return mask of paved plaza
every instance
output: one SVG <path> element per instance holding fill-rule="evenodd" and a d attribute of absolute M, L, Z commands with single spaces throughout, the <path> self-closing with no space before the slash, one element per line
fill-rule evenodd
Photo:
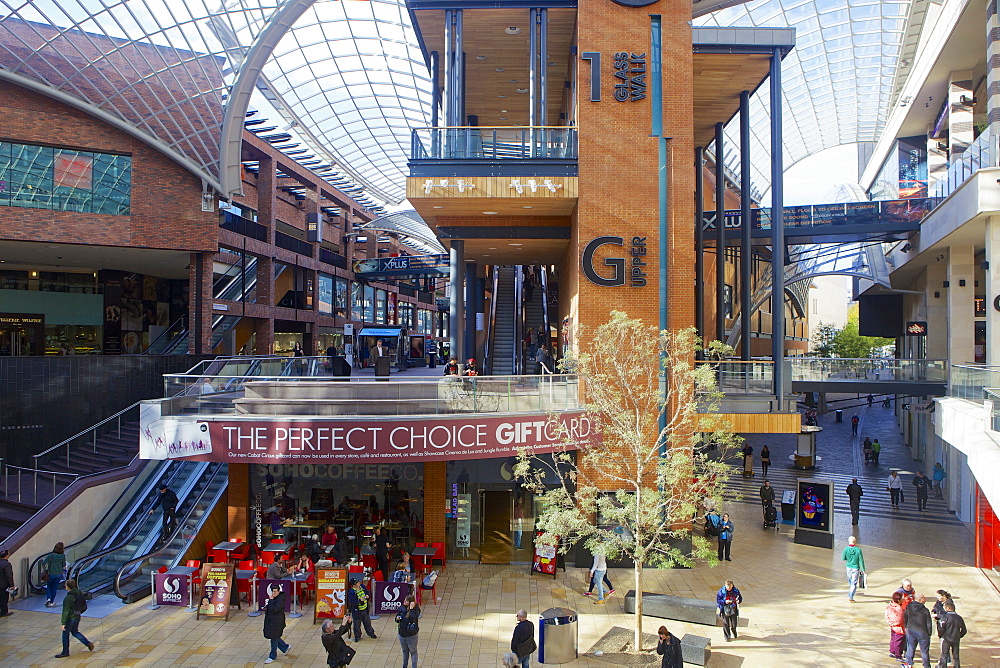
<path fill-rule="evenodd" d="M 862 420 L 861 433 L 876 436 L 885 444 L 880 468 L 864 467 L 856 439 L 851 440 L 848 411 L 843 424 L 833 424 L 832 415 L 821 418 L 820 452 L 824 458 L 816 477 L 835 479 L 837 491 L 836 544 L 834 551 L 793 544 L 791 526 L 764 531 L 756 495 L 761 479 L 734 479 L 732 489 L 746 495 L 726 502 L 736 524 L 732 562 L 712 568 L 702 564 L 691 570 L 646 571 L 645 590 L 709 599 L 727 577 L 733 579 L 744 595 L 739 639 L 726 643 L 721 628 L 646 618 L 646 631 L 652 633 L 663 622 L 678 636 L 689 633 L 710 637 L 714 646 L 710 666 L 898 666 L 887 654 L 888 634 L 883 614 L 887 598 L 905 576 L 930 598 L 939 587 L 952 592 L 970 630 L 961 647 L 964 667 L 1000 667 L 1000 594 L 985 574 L 972 566 L 972 532 L 932 496 L 927 512 L 917 513 L 914 494 L 908 494 L 902 510 L 890 509 L 883 479 L 891 466 L 914 472 L 889 410 L 876 407 L 856 409 Z M 421 666 L 497 666 L 509 645 L 516 609 L 526 608 L 535 622 L 539 612 L 554 606 L 579 610 L 580 652 L 585 652 L 614 627 L 631 628 L 632 618 L 623 612 L 623 595 L 632 586 L 630 570 L 612 569 L 610 575 L 618 592 L 602 607 L 584 597 L 586 570 L 571 568 L 556 579 L 529 575 L 527 566 L 485 566 L 450 563 L 438 581 L 439 605 L 425 605 L 418 644 Z M 128 606 L 102 619 L 83 619 L 82 630 L 97 646 L 93 654 L 73 639 L 70 659 L 52 659 L 61 647 L 57 614 L 22 611 L 0 621 L 0 666 L 70 665 L 107 666 L 262 666 L 268 647 L 261 633 L 262 617 L 250 618 L 243 607 L 227 621 L 195 620 L 194 614 L 178 609 L 146 610 L 145 602 Z M 869 571 L 869 589 L 859 592 L 856 604 L 848 603 L 841 551 L 851 530 L 843 490 L 852 475 L 859 477 L 865 492 L 859 535 Z M 325 666 L 318 629 L 309 615 L 288 621 L 285 638 L 291 645 L 289 657 L 280 656 L 275 665 Z M 379 640 L 363 639 L 352 667 L 377 668 L 402 665 L 392 617 L 383 616 L 374 623 Z M 792 451 L 793 437 L 777 437 L 770 441 L 775 467 L 769 477 L 780 492 L 799 474 L 781 464 Z M 582 656 L 570 666 L 600 667 L 623 663 L 620 656 Z M 932 646 L 931 657 L 936 662 L 939 650 Z M 752 442 L 759 452 L 760 436 Z"/>

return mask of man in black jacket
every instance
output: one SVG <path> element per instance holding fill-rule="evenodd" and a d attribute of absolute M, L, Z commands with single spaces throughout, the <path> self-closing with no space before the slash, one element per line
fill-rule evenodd
<path fill-rule="evenodd" d="M 961 668 L 959 650 L 960 640 L 967 634 L 967 629 L 962 617 L 955 612 L 955 606 L 953 600 L 949 599 L 943 602 L 945 615 L 939 622 L 939 636 L 941 640 L 941 654 L 938 665 L 939 668 L 946 668 L 950 655 L 954 668 Z"/>
<path fill-rule="evenodd" d="M 344 635 L 350 632 L 352 620 L 350 614 L 346 614 L 339 629 L 335 627 L 333 620 L 325 620 L 322 625 L 322 644 L 327 653 L 327 665 L 333 668 L 340 668 L 347 665 L 348 661 L 352 658 L 355 651 L 347 646 L 343 638 Z"/>
<path fill-rule="evenodd" d="M 527 612 L 523 609 L 517 611 L 516 616 L 518 621 L 513 633 L 511 643 L 511 651 L 516 654 L 522 668 L 530 668 L 530 657 L 537 647 L 534 638 L 534 627 L 533 623 L 527 620 Z"/>
<path fill-rule="evenodd" d="M 849 498 L 850 507 L 852 518 L 852 526 L 856 526 L 859 524 L 860 502 L 863 491 L 862 487 L 857 483 L 857 478 L 852 478 L 852 483 L 846 487 L 846 493 Z"/>
<path fill-rule="evenodd" d="M 176 511 L 178 504 L 178 498 L 174 492 L 170 489 L 165 481 L 160 486 L 158 495 L 150 512 L 152 515 L 158 507 L 163 509 L 162 527 L 162 535 L 164 539 L 172 532 L 176 524 Z"/>
<path fill-rule="evenodd" d="M 12 566 L 8 560 L 9 550 L 0 550 L 0 617 L 6 617 L 12 614 L 8 609 L 9 594 L 8 589 L 15 586 L 13 571 Z"/>
<path fill-rule="evenodd" d="M 930 613 L 925 606 L 926 596 L 920 595 L 906 607 L 903 616 L 906 633 L 906 654 L 905 665 L 912 667 L 916 648 L 919 645 L 924 668 L 930 668 L 929 646 L 930 636 L 933 631 L 933 625 Z"/>

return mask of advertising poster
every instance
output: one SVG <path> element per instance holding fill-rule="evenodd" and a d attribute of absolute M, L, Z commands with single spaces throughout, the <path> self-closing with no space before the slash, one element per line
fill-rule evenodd
<path fill-rule="evenodd" d="M 289 580 L 261 579 L 257 581 L 257 602 L 260 610 L 263 611 L 269 596 L 269 585 L 274 584 L 279 585 L 286 594 L 285 605 L 285 612 L 288 613 L 292 611 L 293 595 L 293 581 Z"/>
<path fill-rule="evenodd" d="M 346 613 L 346 593 L 348 570 L 344 569 L 316 569 L 316 601 L 314 609 L 314 623 L 320 619 L 342 618 Z"/>
<path fill-rule="evenodd" d="M 797 528 L 823 532 L 830 532 L 833 512 L 832 503 L 832 484 L 824 481 L 799 479 L 798 484 L 798 505 Z"/>
<path fill-rule="evenodd" d="M 202 565 L 202 597 L 197 610 L 196 618 L 207 617 L 223 617 L 228 621 L 230 596 L 232 590 L 234 570 L 232 564 L 207 563 Z"/>
<path fill-rule="evenodd" d="M 404 599 L 410 594 L 413 593 L 411 584 L 406 583 L 376 582 L 374 590 L 374 608 L 375 614 L 390 614 L 395 615 L 402 607 Z"/>
<path fill-rule="evenodd" d="M 556 577 L 557 559 L 557 545 L 549 545 L 540 543 L 538 540 L 543 532 L 536 532 L 532 564 L 532 574 L 539 573 Z"/>
<path fill-rule="evenodd" d="M 189 579 L 187 575 L 161 573 L 155 575 L 155 604 L 162 606 L 189 606 Z"/>

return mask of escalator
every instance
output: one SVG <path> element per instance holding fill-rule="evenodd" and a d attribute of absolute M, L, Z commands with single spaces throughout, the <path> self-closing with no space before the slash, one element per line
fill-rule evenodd
<path fill-rule="evenodd" d="M 525 285 L 522 316 L 523 332 L 521 337 L 522 341 L 529 331 L 534 334 L 531 339 L 532 345 L 524 350 L 524 360 L 522 368 L 524 374 L 537 374 L 542 372 L 541 366 L 538 361 L 538 349 L 548 343 L 550 329 L 547 299 L 548 290 L 547 271 L 545 267 L 536 267 L 534 274 L 534 288 L 529 291 Z M 526 273 L 532 267 L 523 267 Z M 530 291 L 531 299 L 527 298 Z"/>
<path fill-rule="evenodd" d="M 67 548 L 70 577 L 76 578 L 82 589 L 96 594 L 111 591 L 118 579 L 122 580 L 122 597 L 127 603 L 149 593 L 149 570 L 164 565 L 171 567 L 182 557 L 196 536 L 204 520 L 227 487 L 228 477 L 226 464 L 217 463 L 174 461 L 166 462 L 150 461 L 88 536 Z M 150 512 L 157 498 L 157 488 L 162 480 L 178 495 L 177 528 L 165 541 L 161 535 L 162 511 Z"/>
<path fill-rule="evenodd" d="M 486 354 L 485 367 L 489 375 L 512 375 L 520 373 L 521 343 L 520 303 L 521 299 L 520 266 L 493 266 L 494 277 L 491 310 L 491 323 Z"/>

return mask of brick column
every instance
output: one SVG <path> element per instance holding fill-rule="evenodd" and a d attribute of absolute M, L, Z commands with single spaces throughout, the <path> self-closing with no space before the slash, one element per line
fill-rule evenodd
<path fill-rule="evenodd" d="M 270 245 L 274 245 L 275 233 L 275 217 L 277 182 L 274 159 L 268 156 L 262 156 L 259 161 L 259 172 L 257 181 L 258 191 L 258 223 L 267 228 L 267 240 Z"/>
<path fill-rule="evenodd" d="M 264 355 L 273 354 L 274 350 L 274 318 L 256 318 L 254 321 L 255 345 L 253 353 L 259 355 Z"/>
<path fill-rule="evenodd" d="M 229 463 L 228 468 L 229 481 L 227 493 L 228 517 L 228 531 L 227 538 L 237 538 L 245 541 L 249 540 L 249 507 L 250 503 L 249 464 L 241 463 Z"/>
<path fill-rule="evenodd" d="M 424 462 L 424 542 L 442 542 L 446 541 L 445 516 L 449 503 L 447 492 L 447 462 Z"/>
<path fill-rule="evenodd" d="M 188 343 L 189 347 L 188 352 L 192 354 L 211 354 L 212 322 L 212 307 L 214 300 L 213 289 L 213 253 L 192 253 L 189 268 L 188 325 L 189 332 Z"/>

